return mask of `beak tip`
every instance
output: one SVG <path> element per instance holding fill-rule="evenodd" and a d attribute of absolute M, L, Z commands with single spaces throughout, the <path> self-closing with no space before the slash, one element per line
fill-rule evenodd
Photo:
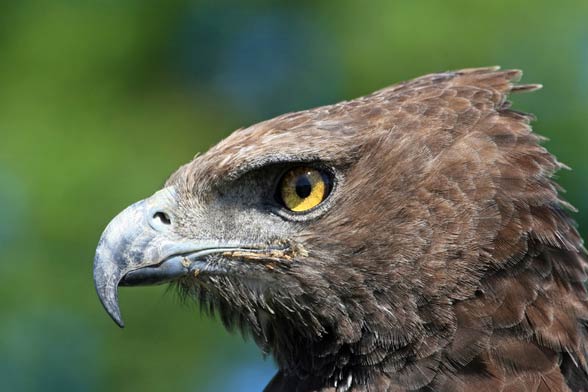
<path fill-rule="evenodd" d="M 103 307 L 111 318 L 120 328 L 124 328 L 124 324 L 118 302 L 117 284 L 108 284 L 106 285 L 98 283 L 101 280 L 95 280 L 96 284 L 96 290 L 100 301 Z"/>
<path fill-rule="evenodd" d="M 108 314 L 111 318 L 120 328 L 124 328 L 124 321 L 122 320 L 122 316 L 117 302 L 110 302 L 108 303 L 103 303 L 103 305 Z"/>
<path fill-rule="evenodd" d="M 115 323 L 119 326 L 119 328 L 123 329 L 125 326 L 125 325 L 122 319 L 114 319 Z"/>

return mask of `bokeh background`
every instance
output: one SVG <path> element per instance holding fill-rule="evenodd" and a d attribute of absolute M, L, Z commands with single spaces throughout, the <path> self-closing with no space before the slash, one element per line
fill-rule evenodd
<path fill-rule="evenodd" d="M 525 69 L 524 81 L 544 83 L 543 91 L 515 97 L 515 107 L 538 114 L 535 130 L 551 139 L 548 148 L 575 170 L 558 175 L 570 201 L 581 210 L 576 216 L 585 238 L 588 224 L 588 1 L 491 1 L 304 1 L 281 3 L 273 1 L 195 2 L 177 0 L 1 1 L 0 7 L 0 389 L 8 391 L 260 391 L 275 371 L 271 359 L 264 360 L 252 343 L 225 332 L 218 322 L 200 315 L 197 307 L 184 306 L 163 287 L 121 290 L 121 306 L 128 327 L 120 331 L 102 310 L 93 289 L 91 268 L 95 246 L 104 226 L 121 208 L 156 191 L 173 170 L 239 127 L 282 113 L 352 98 L 396 82 L 434 71 L 495 64 Z"/>

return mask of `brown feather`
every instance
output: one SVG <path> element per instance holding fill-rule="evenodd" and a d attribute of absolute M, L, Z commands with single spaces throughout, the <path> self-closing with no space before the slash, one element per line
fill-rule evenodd
<path fill-rule="evenodd" d="M 275 357 L 280 370 L 265 391 L 566 391 L 587 389 L 586 328 L 588 317 L 586 255 L 582 241 L 551 176 L 563 166 L 540 144 L 543 139 L 531 131 L 532 116 L 512 110 L 506 96 L 511 93 L 535 91 L 542 86 L 534 84 L 515 85 L 522 72 L 491 67 L 428 75 L 383 89 L 358 99 L 296 113 L 291 113 L 239 130 L 172 175 L 167 184 L 175 186 L 186 209 L 213 203 L 216 196 L 245 176 L 272 165 L 293 162 L 321 162 L 342 172 L 340 183 L 334 191 L 332 208 L 319 218 L 300 224 L 289 239 L 307 252 L 267 272 L 274 283 L 264 292 L 264 303 L 235 278 L 218 279 L 207 298 L 220 297 L 220 304 L 211 306 L 225 316 L 227 326 L 238 314 L 261 346 Z M 271 306 L 273 313 L 269 319 L 260 317 L 260 308 Z M 192 213 L 187 211 L 184 226 L 190 230 Z"/>

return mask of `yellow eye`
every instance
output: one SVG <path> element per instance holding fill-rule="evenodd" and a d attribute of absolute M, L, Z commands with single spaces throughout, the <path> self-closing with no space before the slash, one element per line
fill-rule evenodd
<path fill-rule="evenodd" d="M 316 169 L 308 167 L 298 167 L 288 171 L 283 177 L 280 182 L 279 189 L 279 194 L 286 208 L 295 212 L 301 212 L 309 210 L 317 206 L 328 196 L 330 189 L 330 182 L 328 177 Z"/>

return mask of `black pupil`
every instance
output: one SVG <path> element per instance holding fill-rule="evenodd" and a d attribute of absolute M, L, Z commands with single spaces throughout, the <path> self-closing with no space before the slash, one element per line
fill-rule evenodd
<path fill-rule="evenodd" d="M 307 175 L 301 175 L 296 179 L 295 190 L 298 197 L 303 198 L 307 198 L 311 193 L 312 189 L 312 185 Z"/>

